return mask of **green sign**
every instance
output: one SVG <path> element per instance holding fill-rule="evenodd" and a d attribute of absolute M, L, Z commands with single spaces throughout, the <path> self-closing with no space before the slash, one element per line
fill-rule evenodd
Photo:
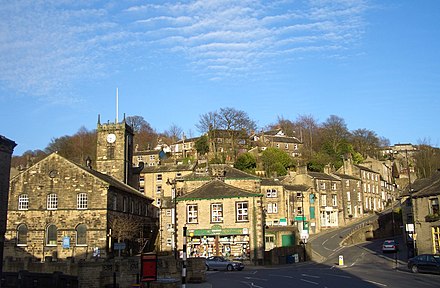
<path fill-rule="evenodd" d="M 295 216 L 295 221 L 306 221 L 306 216 Z"/>
<path fill-rule="evenodd" d="M 239 235 L 244 234 L 243 232 L 243 228 L 224 228 L 223 229 L 221 225 L 214 225 L 209 229 L 198 229 L 190 230 L 189 233 L 192 236 L 203 236 L 222 235 Z"/>

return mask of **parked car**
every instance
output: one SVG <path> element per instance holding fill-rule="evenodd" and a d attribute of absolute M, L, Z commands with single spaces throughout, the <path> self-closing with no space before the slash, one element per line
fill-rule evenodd
<path fill-rule="evenodd" d="M 440 273 L 440 255 L 436 254 L 423 254 L 416 256 L 408 260 L 408 268 L 414 273 L 422 272 L 433 273 Z"/>
<path fill-rule="evenodd" d="M 206 260 L 206 269 L 209 270 L 224 270 L 231 271 L 236 270 L 240 271 L 244 269 L 244 265 L 242 262 L 236 261 L 232 261 L 228 260 L 223 257 L 219 256 L 211 256 L 213 257 L 208 257 Z"/>
<path fill-rule="evenodd" d="M 385 240 L 383 243 L 382 247 L 382 251 L 383 253 L 392 252 L 394 253 L 398 251 L 398 243 L 394 240 Z"/>

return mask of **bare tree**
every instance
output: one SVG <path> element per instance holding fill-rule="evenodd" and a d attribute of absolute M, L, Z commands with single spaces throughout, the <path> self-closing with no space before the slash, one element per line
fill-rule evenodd
<path fill-rule="evenodd" d="M 159 135 L 142 116 L 130 116 L 126 118 L 126 122 L 133 128 L 134 136 L 134 143 L 135 147 L 139 150 L 149 150 L 154 148 L 157 144 Z"/>
<path fill-rule="evenodd" d="M 365 158 L 368 156 L 373 157 L 377 156 L 377 152 L 380 147 L 380 140 L 374 131 L 369 130 L 365 129 L 357 129 L 351 132 L 351 142 L 353 145 L 354 150 L 358 152 Z"/>
<path fill-rule="evenodd" d="M 109 220 L 109 226 L 112 230 L 112 237 L 118 240 L 118 242 L 122 242 L 126 240 L 132 240 L 138 238 L 142 226 L 141 222 L 130 215 L 119 214 L 117 215 L 113 215 Z"/>
<path fill-rule="evenodd" d="M 171 138 L 169 139 L 173 142 L 175 142 L 183 137 L 183 129 L 174 123 L 164 132 L 164 133 L 166 137 Z"/>

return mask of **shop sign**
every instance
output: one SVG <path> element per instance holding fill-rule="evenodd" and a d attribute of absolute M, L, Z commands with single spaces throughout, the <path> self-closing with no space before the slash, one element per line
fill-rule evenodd
<path fill-rule="evenodd" d="M 295 216 L 295 221 L 305 221 L 306 220 L 306 216 Z"/>
<path fill-rule="evenodd" d="M 230 235 L 245 234 L 243 228 L 224 228 L 223 229 L 221 225 L 214 225 L 209 229 L 195 229 L 189 232 L 195 236 L 201 236 L 220 235 Z"/>

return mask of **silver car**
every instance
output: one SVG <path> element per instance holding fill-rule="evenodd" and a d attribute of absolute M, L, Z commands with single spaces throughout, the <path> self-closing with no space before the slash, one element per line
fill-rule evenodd
<path fill-rule="evenodd" d="M 206 268 L 208 271 L 211 270 L 224 270 L 231 271 L 236 270 L 240 271 L 244 269 L 244 265 L 242 262 L 236 261 L 232 261 L 228 260 L 223 257 L 219 256 L 211 256 L 213 257 L 208 257 L 206 260 Z"/>

